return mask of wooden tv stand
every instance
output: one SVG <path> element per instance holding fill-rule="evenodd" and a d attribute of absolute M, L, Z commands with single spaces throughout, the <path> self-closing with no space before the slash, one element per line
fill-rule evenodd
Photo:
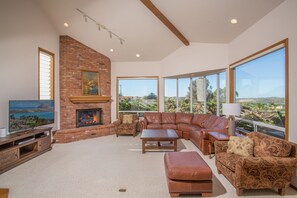
<path fill-rule="evenodd" d="M 52 149 L 51 142 L 51 133 L 52 127 L 48 127 L 41 129 L 34 129 L 22 132 L 14 133 L 0 139 L 0 174 L 9 170 L 31 159 L 48 151 Z"/>

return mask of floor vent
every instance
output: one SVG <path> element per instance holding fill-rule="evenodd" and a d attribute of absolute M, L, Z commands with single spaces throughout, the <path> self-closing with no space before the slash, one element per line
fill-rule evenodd
<path fill-rule="evenodd" d="M 126 192 L 126 189 L 122 188 L 118 190 L 120 191 L 118 192 Z"/>

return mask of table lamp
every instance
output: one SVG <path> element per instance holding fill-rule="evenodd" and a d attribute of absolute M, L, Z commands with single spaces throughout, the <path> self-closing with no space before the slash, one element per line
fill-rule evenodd
<path fill-rule="evenodd" d="M 229 126 L 228 131 L 229 135 L 234 135 L 235 133 L 235 117 L 233 116 L 239 116 L 240 114 L 240 104 L 238 103 L 227 103 L 223 104 L 223 114 L 230 117 L 228 117 L 229 122 Z"/>

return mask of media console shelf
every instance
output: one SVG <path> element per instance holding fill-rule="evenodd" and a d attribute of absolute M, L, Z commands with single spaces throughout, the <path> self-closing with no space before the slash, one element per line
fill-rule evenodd
<path fill-rule="evenodd" d="M 51 133 L 52 127 L 48 127 L 48 128 L 28 130 L 29 131 L 20 132 L 6 136 L 7 137 L 0 138 L 0 174 L 9 170 L 31 159 L 48 151 L 52 149 L 51 142 Z"/>

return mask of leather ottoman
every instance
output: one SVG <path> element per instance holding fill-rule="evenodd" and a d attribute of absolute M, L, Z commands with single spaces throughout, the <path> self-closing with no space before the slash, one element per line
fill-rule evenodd
<path fill-rule="evenodd" d="M 164 160 L 169 192 L 172 197 L 177 197 L 181 194 L 202 194 L 203 197 L 212 197 L 212 172 L 207 164 L 201 157 L 197 152 L 171 152 L 169 153 L 165 153 Z"/>

